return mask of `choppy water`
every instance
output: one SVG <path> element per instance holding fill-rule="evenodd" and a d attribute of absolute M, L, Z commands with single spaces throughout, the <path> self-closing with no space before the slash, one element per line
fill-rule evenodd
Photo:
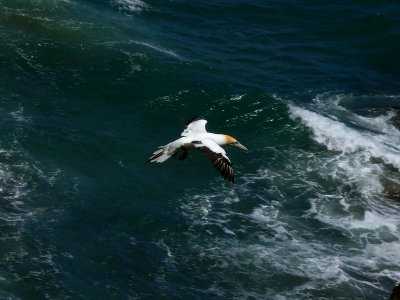
<path fill-rule="evenodd" d="M 400 7 L 397 1 L 246 1 L 54 0 L 0 0 L 0 214 L 0 299 L 387 299 L 393 287 L 400 282 L 400 115 Z M 206 117 L 209 131 L 229 133 L 250 149 L 249 153 L 227 149 L 236 173 L 235 186 L 224 182 L 200 154 L 193 153 L 187 161 L 169 161 L 162 165 L 146 164 L 146 159 L 157 147 L 179 136 L 183 123 L 194 115 Z"/>

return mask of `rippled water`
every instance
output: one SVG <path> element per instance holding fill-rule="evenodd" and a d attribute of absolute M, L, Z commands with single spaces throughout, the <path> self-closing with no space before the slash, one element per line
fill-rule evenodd
<path fill-rule="evenodd" d="M 249 1 L 51 0 L 0 0 L 0 138 L 0 298 L 15 299 L 386 299 L 400 279 L 400 177 L 399 58 L 400 8 L 396 1 L 365 2 Z M 224 182 L 200 153 L 192 153 L 186 161 L 171 160 L 161 165 L 146 164 L 146 159 L 156 148 L 178 137 L 184 123 L 194 115 L 206 117 L 208 131 L 231 134 L 251 150 L 247 153 L 226 149 L 235 169 L 235 185 Z"/>

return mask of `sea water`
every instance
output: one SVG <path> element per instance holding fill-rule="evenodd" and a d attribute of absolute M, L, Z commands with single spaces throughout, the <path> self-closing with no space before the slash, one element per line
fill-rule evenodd
<path fill-rule="evenodd" d="M 55 0 L 0 0 L 0 299 L 387 299 L 395 285 L 400 282 L 400 136 L 399 127 L 400 87 L 400 5 L 395 1 L 263 1 Z M 231 147 L 226 149 L 235 170 L 235 184 L 226 183 L 200 153 L 192 153 L 185 162 L 172 159 L 162 164 L 145 163 L 156 148 L 178 138 L 185 122 L 193 116 L 207 118 L 207 130 L 232 135 L 250 150 L 247 154 Z"/>

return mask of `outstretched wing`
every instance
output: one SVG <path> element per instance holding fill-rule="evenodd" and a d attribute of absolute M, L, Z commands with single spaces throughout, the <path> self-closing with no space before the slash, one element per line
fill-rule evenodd
<path fill-rule="evenodd" d="M 185 124 L 185 126 L 183 132 L 182 131 L 181 136 L 187 136 L 193 134 L 198 134 L 205 133 L 207 132 L 205 128 L 207 121 L 203 119 L 195 117 L 191 119 Z"/>
<path fill-rule="evenodd" d="M 217 169 L 222 177 L 226 180 L 234 183 L 234 174 L 233 169 L 231 163 L 229 159 L 226 155 L 226 153 L 223 148 L 222 148 L 217 144 L 211 140 L 207 139 L 203 139 L 201 140 L 192 142 L 196 148 L 206 154 L 208 158 L 216 169 Z"/>

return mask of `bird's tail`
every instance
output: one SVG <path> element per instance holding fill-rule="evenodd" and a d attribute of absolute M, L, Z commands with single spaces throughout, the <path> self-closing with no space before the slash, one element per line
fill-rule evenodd
<path fill-rule="evenodd" d="M 147 161 L 148 162 L 156 162 L 161 163 L 165 161 L 172 156 L 165 151 L 165 146 L 160 146 L 158 150 L 156 150 L 153 154 Z"/>

